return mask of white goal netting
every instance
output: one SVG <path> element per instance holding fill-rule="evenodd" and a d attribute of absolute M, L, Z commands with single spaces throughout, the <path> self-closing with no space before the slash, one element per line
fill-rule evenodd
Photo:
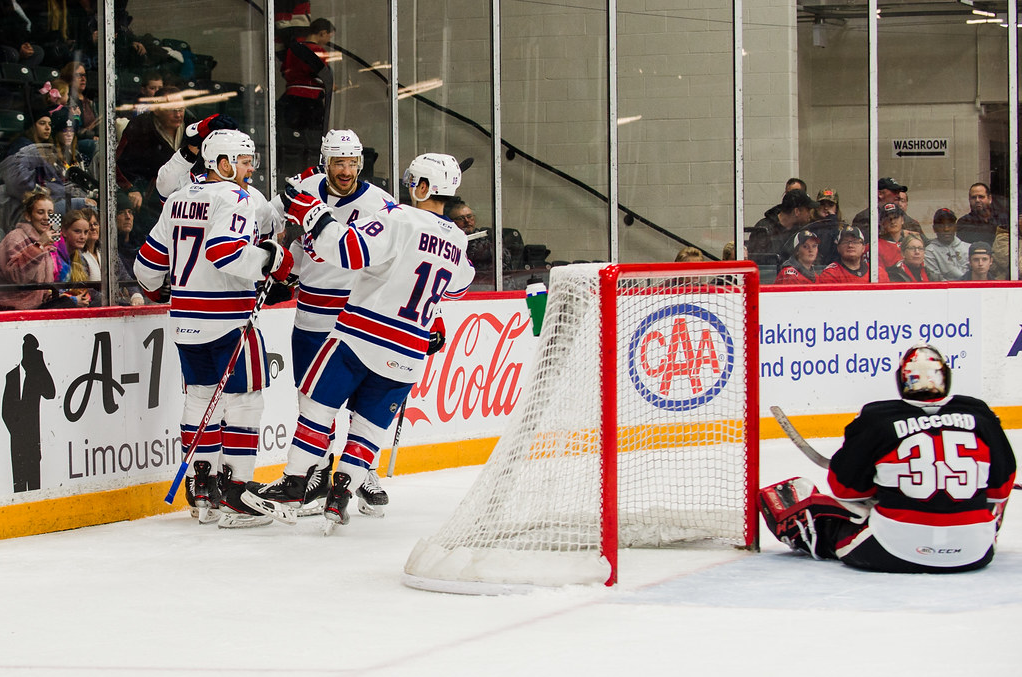
<path fill-rule="evenodd" d="M 750 405 L 747 378 L 756 376 L 756 365 L 748 365 L 749 275 L 739 266 L 703 265 L 699 275 L 673 264 L 616 266 L 581 264 L 551 270 L 549 298 L 533 369 L 505 433 L 459 507 L 437 534 L 418 543 L 405 566 L 406 583 L 415 587 L 456 592 L 499 592 L 519 586 L 544 586 L 611 581 L 616 577 L 616 546 L 654 547 L 707 539 L 742 546 L 755 544 L 755 519 L 749 505 L 750 479 L 756 465 L 756 439 L 749 437 L 749 422 L 759 415 Z M 601 270 L 605 292 L 608 301 L 601 306 Z"/>

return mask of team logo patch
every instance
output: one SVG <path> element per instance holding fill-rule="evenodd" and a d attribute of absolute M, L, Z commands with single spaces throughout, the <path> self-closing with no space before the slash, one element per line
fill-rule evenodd
<path fill-rule="evenodd" d="M 701 406 L 716 397 L 727 384 L 733 372 L 735 356 L 733 338 L 724 323 L 715 315 L 706 309 L 692 304 L 676 304 L 661 308 L 641 321 L 629 341 L 626 358 L 630 380 L 639 395 L 653 406 L 670 411 L 685 411 Z"/>

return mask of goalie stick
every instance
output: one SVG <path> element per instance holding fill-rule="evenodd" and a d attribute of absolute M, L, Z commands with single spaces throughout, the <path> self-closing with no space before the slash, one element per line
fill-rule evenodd
<path fill-rule="evenodd" d="M 830 459 L 822 455 L 811 446 L 794 427 L 782 409 L 778 406 L 771 406 L 770 410 L 779 425 L 799 450 L 810 460 L 815 464 L 824 469 L 829 469 Z M 1022 490 L 1022 483 L 1015 483 L 1011 486 L 1013 490 Z"/>
<path fill-rule="evenodd" d="M 224 372 L 211 397 L 210 401 L 191 442 L 180 465 L 177 473 L 164 500 L 168 504 L 173 504 L 174 499 L 194 455 L 199 441 L 209 422 L 226 386 L 227 382 L 233 373 L 249 332 L 253 327 L 259 311 L 265 301 L 268 292 L 273 283 L 272 278 L 267 277 L 262 283 L 256 298 L 254 307 L 246 323 L 242 329 L 241 335 Z"/>

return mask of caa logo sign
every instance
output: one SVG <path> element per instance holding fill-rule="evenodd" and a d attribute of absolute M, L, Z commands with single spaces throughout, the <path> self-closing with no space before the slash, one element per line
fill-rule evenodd
<path fill-rule="evenodd" d="M 630 339 L 627 352 L 627 363 L 630 380 L 641 397 L 654 406 L 671 411 L 684 411 L 701 406 L 716 397 L 727 384 L 732 374 L 735 359 L 733 338 L 724 323 L 715 315 L 704 308 L 690 304 L 677 304 L 662 308 L 642 321 Z"/>

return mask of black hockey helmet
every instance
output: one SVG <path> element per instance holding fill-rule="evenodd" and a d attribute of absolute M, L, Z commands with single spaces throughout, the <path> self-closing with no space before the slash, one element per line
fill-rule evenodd
<path fill-rule="evenodd" d="M 924 342 L 912 346 L 902 356 L 896 374 L 896 378 L 899 392 L 902 399 L 921 401 L 935 401 L 945 398 L 949 393 L 951 382 L 950 368 L 940 352 L 934 347 Z"/>

